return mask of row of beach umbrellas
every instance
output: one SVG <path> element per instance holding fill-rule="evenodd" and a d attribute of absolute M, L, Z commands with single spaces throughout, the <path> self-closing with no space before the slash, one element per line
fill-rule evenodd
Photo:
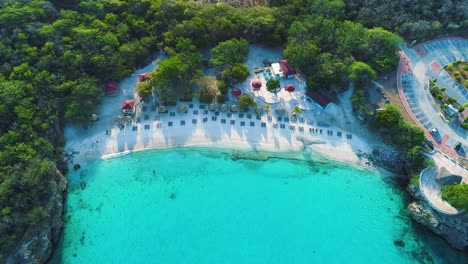
<path fill-rule="evenodd" d="M 234 104 L 230 106 L 226 104 L 222 104 L 218 106 L 218 105 L 213 103 L 207 106 L 210 111 L 215 111 L 219 109 L 221 112 L 225 112 L 229 110 L 232 112 L 236 112 L 240 111 L 238 105 Z M 188 108 L 184 105 L 180 105 L 179 107 L 178 105 L 177 112 L 180 113 L 186 113 L 188 112 Z M 265 112 L 265 108 L 260 106 L 256 106 L 258 107 L 255 107 L 255 113 L 260 115 L 264 113 Z M 286 109 L 282 108 L 278 108 L 274 111 L 279 115 L 284 115 L 287 113 Z M 164 106 L 160 106 L 159 108 L 159 112 L 167 112 L 167 108 Z"/>
<path fill-rule="evenodd" d="M 285 90 L 289 92 L 294 92 L 295 90 L 295 86 L 292 84 L 286 84 L 284 87 Z M 252 83 L 252 87 L 255 89 L 260 89 L 262 85 L 263 84 L 259 81 L 253 81 Z M 240 96 L 242 93 L 241 89 L 237 88 L 233 88 L 232 91 L 232 95 L 235 96 Z"/>

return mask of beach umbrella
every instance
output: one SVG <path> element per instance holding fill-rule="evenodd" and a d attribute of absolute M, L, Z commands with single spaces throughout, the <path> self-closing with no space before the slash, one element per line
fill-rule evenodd
<path fill-rule="evenodd" d="M 290 93 L 295 91 L 295 86 L 292 84 L 286 84 L 288 85 L 284 85 L 286 86 L 284 87 L 286 91 L 290 92 Z"/>
<path fill-rule="evenodd" d="M 158 110 L 160 112 L 158 113 L 163 113 L 167 112 L 167 108 L 164 106 L 160 106 Z"/>
<path fill-rule="evenodd" d="M 238 110 L 238 106 L 234 104 L 234 105 L 231 106 L 230 111 L 233 112 L 237 112 Z"/>
<path fill-rule="evenodd" d="M 256 89 L 260 89 L 262 87 L 262 83 L 260 81 L 256 80 L 251 83 L 252 87 Z"/>
<path fill-rule="evenodd" d="M 215 111 L 217 109 L 217 105 L 213 103 L 209 105 L 209 110 L 211 111 Z"/>
<path fill-rule="evenodd" d="M 149 79 L 150 79 L 149 73 L 145 72 L 146 73 L 138 74 L 138 81 L 141 82 L 145 81 Z"/>
<path fill-rule="evenodd" d="M 232 95 L 238 97 L 236 96 L 240 96 L 242 93 L 242 92 L 239 88 L 233 88 L 232 91 Z"/>
<path fill-rule="evenodd" d="M 263 107 L 257 106 L 255 110 L 256 114 L 261 115 L 262 115 L 264 110 Z"/>
<path fill-rule="evenodd" d="M 188 109 L 185 105 L 180 105 L 179 107 L 178 105 L 177 111 L 180 113 L 187 113 Z"/>
<path fill-rule="evenodd" d="M 278 108 L 277 110 L 276 108 L 276 112 L 278 115 L 282 115 L 281 116 L 286 114 L 286 110 L 283 108 Z"/>
<path fill-rule="evenodd" d="M 223 113 L 224 112 L 228 110 L 228 105 L 224 104 L 223 103 L 220 107 L 220 109 Z"/>

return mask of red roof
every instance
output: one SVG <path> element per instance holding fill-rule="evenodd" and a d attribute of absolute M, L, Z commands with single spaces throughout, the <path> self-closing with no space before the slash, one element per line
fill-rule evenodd
<path fill-rule="evenodd" d="M 149 73 L 145 72 L 146 73 L 138 74 L 138 81 L 141 82 L 146 80 L 150 78 Z"/>
<path fill-rule="evenodd" d="M 284 85 L 286 86 L 284 87 L 286 91 L 291 92 L 295 91 L 295 86 L 292 84 L 286 84 L 288 85 Z"/>
<path fill-rule="evenodd" d="M 281 69 L 283 73 L 283 76 L 287 77 L 288 76 L 296 74 L 296 72 L 294 68 L 288 63 L 288 60 L 280 60 L 279 63 Z"/>
<path fill-rule="evenodd" d="M 258 88 L 262 87 L 262 83 L 260 81 L 256 80 L 257 81 L 253 81 L 251 85 L 253 86 L 251 87 Z"/>
<path fill-rule="evenodd" d="M 241 95 L 242 93 L 242 91 L 238 88 L 233 88 L 232 91 L 232 95 L 237 96 Z"/>
<path fill-rule="evenodd" d="M 118 91 L 118 84 L 116 82 L 112 82 L 108 84 L 107 84 L 105 88 L 106 94 L 116 92 Z"/>
<path fill-rule="evenodd" d="M 332 101 L 328 97 L 319 92 L 315 91 L 308 91 L 304 94 L 308 97 L 314 101 L 318 104 L 323 108 L 324 108 Z"/>
<path fill-rule="evenodd" d="M 133 110 L 135 102 L 135 100 L 125 100 L 122 105 L 122 109 L 129 110 Z"/>

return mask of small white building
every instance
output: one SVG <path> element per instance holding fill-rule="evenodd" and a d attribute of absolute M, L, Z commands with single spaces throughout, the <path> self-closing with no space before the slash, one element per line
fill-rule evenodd
<path fill-rule="evenodd" d="M 272 63 L 271 66 L 272 72 L 276 78 L 278 76 L 281 77 L 283 76 L 283 74 L 279 63 Z"/>

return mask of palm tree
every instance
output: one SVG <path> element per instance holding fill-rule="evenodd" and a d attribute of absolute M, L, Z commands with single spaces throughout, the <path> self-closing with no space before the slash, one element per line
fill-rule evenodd
<path fill-rule="evenodd" d="M 291 113 L 294 115 L 298 115 L 301 114 L 302 111 L 300 107 L 299 106 L 295 106 L 292 111 Z"/>
<path fill-rule="evenodd" d="M 271 108 L 269 104 L 265 104 L 264 107 L 266 112 L 268 112 Z"/>

